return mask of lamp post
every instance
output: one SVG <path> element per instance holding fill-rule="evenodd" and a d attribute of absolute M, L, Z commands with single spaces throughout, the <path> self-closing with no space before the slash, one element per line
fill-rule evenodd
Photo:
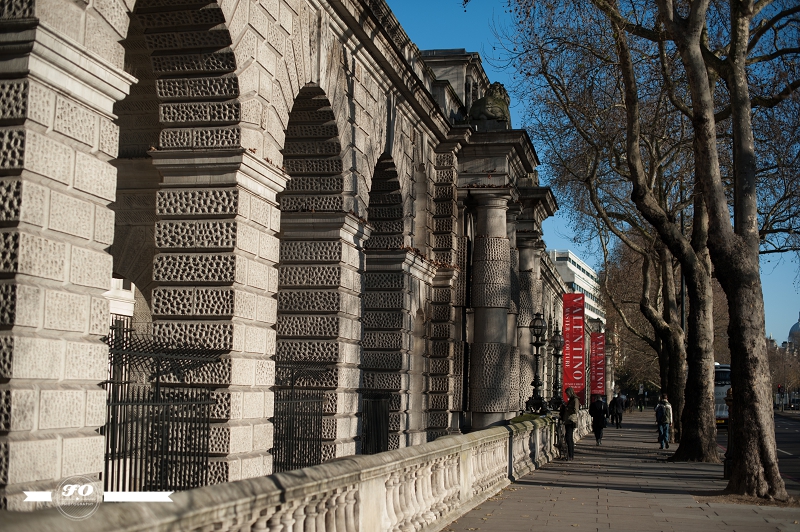
<path fill-rule="evenodd" d="M 542 313 L 535 313 L 529 328 L 530 328 L 532 340 L 531 345 L 535 347 L 534 353 L 535 361 L 535 375 L 532 383 L 533 389 L 533 394 L 530 399 L 526 402 L 526 409 L 532 412 L 541 413 L 546 410 L 546 406 L 541 395 L 540 390 L 543 384 L 540 378 L 539 368 L 540 366 L 540 349 L 546 342 L 545 338 L 547 325 Z"/>
<path fill-rule="evenodd" d="M 561 372 L 560 367 L 560 360 L 562 355 L 561 351 L 564 345 L 564 339 L 557 324 L 556 329 L 550 341 L 550 344 L 553 349 L 554 365 L 553 396 L 551 400 L 551 409 L 555 411 L 559 410 L 563 402 L 561 387 L 560 376 Z"/>

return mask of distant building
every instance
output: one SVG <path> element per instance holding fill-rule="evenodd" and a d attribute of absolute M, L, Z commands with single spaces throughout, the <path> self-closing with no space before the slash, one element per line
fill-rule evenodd
<path fill-rule="evenodd" d="M 111 325 L 117 319 L 127 317 L 133 317 L 135 304 L 134 287 L 130 280 L 118 278 L 111 278 L 111 289 L 103 294 L 105 298 L 109 301 L 109 311 Z"/>
<path fill-rule="evenodd" d="M 605 317 L 599 289 L 599 278 L 596 272 L 575 254 L 568 250 L 551 250 L 547 252 L 567 287 L 574 292 L 584 293 L 585 297 L 585 311 L 587 320 L 592 319 L 598 319 L 605 323 Z"/>
<path fill-rule="evenodd" d="M 788 337 L 788 341 L 796 346 L 800 345 L 800 316 L 798 322 L 794 324 L 790 329 Z"/>

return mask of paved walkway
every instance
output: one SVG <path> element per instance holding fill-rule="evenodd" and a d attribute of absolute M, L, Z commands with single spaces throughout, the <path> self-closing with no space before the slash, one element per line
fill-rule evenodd
<path fill-rule="evenodd" d="M 606 428 L 601 447 L 596 446 L 592 433 L 576 444 L 575 460 L 571 462 L 555 461 L 512 484 L 443 530 L 452 532 L 471 531 L 495 532 L 536 530 L 545 532 L 612 530 L 616 532 L 683 531 L 800 531 L 800 508 L 793 508 L 732 504 L 699 503 L 693 495 L 715 495 L 725 488 L 727 481 L 722 480 L 722 464 L 670 463 L 665 461 L 670 451 L 659 451 L 653 413 L 647 412 L 626 414 L 622 429 Z"/>

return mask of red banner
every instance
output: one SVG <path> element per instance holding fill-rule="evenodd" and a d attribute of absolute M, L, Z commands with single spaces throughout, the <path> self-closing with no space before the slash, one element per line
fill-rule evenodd
<path fill-rule="evenodd" d="M 564 338 L 563 361 L 563 390 L 571 386 L 583 405 L 587 404 L 585 395 L 586 377 L 585 343 L 584 332 L 584 295 L 579 293 L 573 293 L 563 295 L 563 334 Z M 565 402 L 568 398 L 564 395 Z"/>
<path fill-rule="evenodd" d="M 605 337 L 604 333 L 592 333 L 590 336 L 590 394 L 605 395 Z"/>

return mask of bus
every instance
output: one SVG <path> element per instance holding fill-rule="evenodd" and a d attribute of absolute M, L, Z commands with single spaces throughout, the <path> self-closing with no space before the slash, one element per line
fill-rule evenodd
<path fill-rule="evenodd" d="M 715 363 L 714 374 L 714 405 L 716 422 L 718 426 L 727 426 L 728 416 L 728 408 L 725 400 L 728 390 L 731 386 L 731 382 L 730 365 L 726 365 Z"/>

